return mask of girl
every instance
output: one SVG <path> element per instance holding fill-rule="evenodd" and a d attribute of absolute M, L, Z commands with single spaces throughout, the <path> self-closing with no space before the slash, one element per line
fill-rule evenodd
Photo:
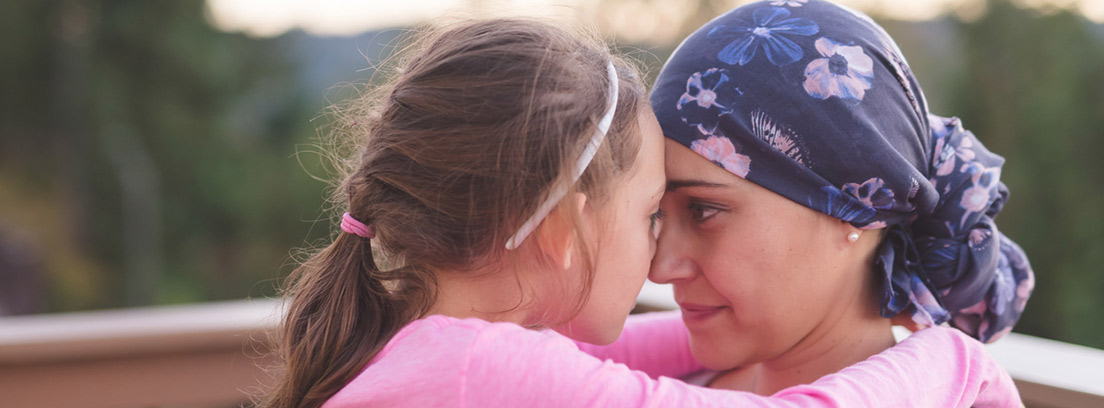
<path fill-rule="evenodd" d="M 658 203 L 665 188 L 662 137 L 635 70 L 600 44 L 549 24 L 515 19 L 465 23 L 427 36 L 391 84 L 352 113 L 348 129 L 363 145 L 340 189 L 349 210 L 333 243 L 303 263 L 290 288 L 280 351 L 285 370 L 264 404 L 276 407 L 407 406 L 612 406 L 677 405 L 772 406 L 785 405 L 898 405 L 917 402 L 945 406 L 987 402 L 992 392 L 1007 392 L 1013 384 L 976 342 L 945 328 L 925 330 L 896 348 L 809 386 L 792 388 L 769 399 L 748 394 L 695 387 L 670 379 L 701 369 L 688 353 L 686 331 L 676 315 L 646 317 L 629 325 L 624 342 L 603 348 L 567 340 L 607 345 L 618 338 L 654 254 Z M 921 369 L 904 371 L 935 349 L 957 352 L 957 358 L 936 358 Z M 956 367 L 965 360 L 970 370 Z"/>
<path fill-rule="evenodd" d="M 750 3 L 713 20 L 682 42 L 659 76 L 650 98 L 665 135 L 668 187 L 662 206 L 667 216 L 650 278 L 673 285 L 691 336 L 693 355 L 716 373 L 703 381 L 714 387 L 746 390 L 768 395 L 792 385 L 807 383 L 893 346 L 890 318 L 897 317 L 921 328 L 947 322 L 983 341 L 993 341 L 1011 329 L 1023 310 L 1035 279 L 1021 248 L 998 231 L 993 221 L 1009 194 L 999 179 L 1003 159 L 989 151 L 956 120 L 930 116 L 921 90 L 893 40 L 870 18 L 824 0 Z M 1010 392 L 1005 403 L 1015 406 L 1020 398 Z"/>

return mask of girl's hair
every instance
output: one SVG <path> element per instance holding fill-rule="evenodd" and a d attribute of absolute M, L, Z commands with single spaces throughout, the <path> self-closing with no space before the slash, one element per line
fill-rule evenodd
<path fill-rule="evenodd" d="M 288 308 L 279 334 L 280 378 L 261 404 L 276 407 L 318 407 L 353 378 L 400 328 L 425 314 L 436 299 L 436 270 L 470 271 L 499 262 L 521 262 L 526 246 L 508 253 L 504 248 L 506 240 L 537 209 L 554 185 L 570 184 L 571 167 L 585 148 L 608 104 L 607 66 L 612 60 L 620 77 L 615 119 L 593 162 L 569 191 L 585 193 L 590 203 L 600 203 L 619 176 L 632 166 L 640 145 L 637 116 L 645 101 L 643 86 L 634 67 L 615 57 L 592 35 L 582 35 L 545 22 L 517 19 L 498 19 L 461 23 L 426 34 L 404 55 L 408 58 L 389 83 L 377 89 L 378 97 L 361 97 L 339 115 L 338 132 L 352 137 L 363 146 L 350 164 L 335 200 L 348 203 L 351 216 L 375 228 L 375 249 L 367 238 L 339 232 L 334 242 L 305 261 L 287 282 Z M 560 318 L 574 316 L 589 294 L 593 254 L 583 254 L 586 274 L 575 311 L 548 314 Z M 561 205 L 570 206 L 575 200 L 563 200 Z M 377 265 L 376 256 L 387 261 Z"/>

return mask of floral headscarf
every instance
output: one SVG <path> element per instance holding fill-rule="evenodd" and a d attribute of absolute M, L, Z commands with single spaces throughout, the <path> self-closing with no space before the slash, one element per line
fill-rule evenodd
<path fill-rule="evenodd" d="M 661 71 L 650 98 L 665 135 L 731 172 L 794 201 L 864 229 L 888 228 L 877 255 L 876 270 L 884 274 L 882 316 L 889 317 L 906 312 L 920 325 L 950 324 L 983 341 L 993 341 L 1009 331 L 1018 319 L 1034 286 L 1033 273 L 1021 248 L 998 231 L 993 220 L 1007 199 L 1008 190 L 999 180 L 1004 158 L 988 151 L 959 121 L 930 115 L 922 91 L 894 41 L 869 17 L 824 0 L 761 1 L 738 8 L 704 25 L 681 44 Z"/>

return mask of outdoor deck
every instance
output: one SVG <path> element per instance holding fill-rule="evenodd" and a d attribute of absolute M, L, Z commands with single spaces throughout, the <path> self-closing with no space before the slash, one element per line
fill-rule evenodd
<path fill-rule="evenodd" d="M 0 318 L 0 395 L 5 407 L 231 407 L 249 403 L 249 397 L 267 377 L 263 367 L 273 364 L 266 356 L 266 333 L 277 324 L 280 304 L 272 300 L 247 300 L 192 305 Z M 992 353 L 1013 376 L 1028 407 L 1104 407 L 1104 351 L 1013 333 L 989 347 Z M 669 288 L 649 284 L 638 300 L 643 309 L 668 309 L 674 307 Z"/>

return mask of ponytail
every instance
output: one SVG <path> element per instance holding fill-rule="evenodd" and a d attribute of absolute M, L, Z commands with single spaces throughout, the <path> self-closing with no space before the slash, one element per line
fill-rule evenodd
<path fill-rule="evenodd" d="M 342 232 L 333 243 L 312 257 L 293 273 L 286 295 L 290 302 L 280 330 L 279 347 L 284 366 L 282 376 L 261 405 L 276 408 L 318 407 L 354 377 L 394 334 L 410 320 L 405 302 L 392 295 L 385 286 L 374 260 L 370 240 Z"/>

